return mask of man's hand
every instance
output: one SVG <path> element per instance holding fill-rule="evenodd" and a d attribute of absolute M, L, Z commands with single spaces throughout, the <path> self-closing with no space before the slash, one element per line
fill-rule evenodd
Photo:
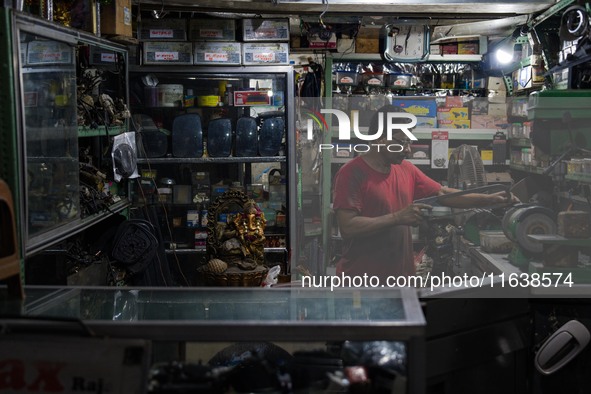
<path fill-rule="evenodd" d="M 499 192 L 491 194 L 490 194 L 488 198 L 489 198 L 490 205 L 501 204 L 508 204 L 506 205 L 516 204 L 521 202 L 514 194 L 507 192 L 501 191 L 503 192 Z"/>
<path fill-rule="evenodd" d="M 431 210 L 432 206 L 426 204 L 418 203 L 414 203 L 403 209 L 393 213 L 395 220 L 396 224 L 402 225 L 406 225 L 415 226 L 420 224 L 424 220 L 425 214 L 424 210 Z"/>

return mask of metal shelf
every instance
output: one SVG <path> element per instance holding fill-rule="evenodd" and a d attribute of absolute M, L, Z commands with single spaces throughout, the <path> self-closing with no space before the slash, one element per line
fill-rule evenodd
<path fill-rule="evenodd" d="M 122 200 L 109 206 L 108 209 L 98 213 L 72 222 L 66 223 L 59 227 L 28 240 L 26 250 L 27 257 L 28 256 L 32 255 L 62 240 L 78 233 L 126 209 L 130 204 L 127 199 L 122 199 Z"/>
<path fill-rule="evenodd" d="M 124 126 L 107 126 L 101 125 L 93 129 L 87 126 L 78 126 L 78 136 L 82 137 L 111 136 L 118 135 L 127 131 L 127 128 Z"/>
<path fill-rule="evenodd" d="M 437 55 L 429 54 L 429 55 L 426 61 L 429 62 L 478 62 L 482 61 L 482 54 L 471 54 L 459 55 L 455 54 Z"/>
<path fill-rule="evenodd" d="M 511 138 L 510 141 L 511 147 L 521 147 L 530 148 L 531 146 L 531 140 L 527 138 Z"/>
<path fill-rule="evenodd" d="M 525 165 L 520 164 L 510 163 L 510 168 L 513 169 L 526 172 L 542 175 L 545 169 L 537 167 Z"/>
<path fill-rule="evenodd" d="M 206 164 L 213 163 L 217 164 L 232 163 L 252 163 L 275 162 L 286 162 L 286 156 L 263 157 L 255 156 L 253 157 L 212 157 L 190 158 L 164 157 L 166 158 L 138 158 L 137 163 L 140 164 Z"/>
<path fill-rule="evenodd" d="M 416 128 L 412 130 L 412 134 L 416 136 L 419 140 L 424 139 L 431 140 L 433 132 L 448 131 L 449 140 L 492 140 L 494 136 L 500 129 L 496 128 L 492 129 L 457 129 L 435 128 Z M 366 127 L 359 127 L 359 131 L 362 133 L 366 133 L 369 129 Z M 338 131 L 338 127 L 333 127 L 333 136 L 336 137 L 334 133 Z"/>
<path fill-rule="evenodd" d="M 206 247 L 198 247 L 200 248 L 188 249 L 190 248 L 169 249 L 165 249 L 165 254 L 175 254 L 184 255 L 195 254 L 206 253 Z M 265 253 L 282 253 L 286 252 L 286 247 L 266 247 L 264 249 Z"/>
<path fill-rule="evenodd" d="M 591 175 L 589 174 L 567 174 L 566 176 L 565 174 L 565 179 L 575 181 L 591 184 Z"/>

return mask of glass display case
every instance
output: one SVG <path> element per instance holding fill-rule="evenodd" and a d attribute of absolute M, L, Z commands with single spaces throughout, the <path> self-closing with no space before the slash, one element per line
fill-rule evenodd
<path fill-rule="evenodd" d="M 11 10 L 4 10 L 13 37 L 9 45 L 13 47 L 9 57 L 14 53 L 14 79 L 6 72 L 2 78 L 15 87 L 6 92 L 14 92 L 15 128 L 6 128 L 3 132 L 6 139 L 12 141 L 15 151 L 4 152 L 16 162 L 13 172 L 4 174 L 17 195 L 23 253 L 27 256 L 34 254 L 124 208 L 125 201 L 114 188 L 108 190 L 111 181 L 109 138 L 127 129 L 127 52 L 125 47 L 76 30 L 67 28 Z"/>
<path fill-rule="evenodd" d="M 236 288 L 195 288 L 191 289 L 171 288 L 58 288 L 29 286 L 26 290 L 27 298 L 24 304 L 1 303 L 0 315 L 13 314 L 10 308 L 18 309 L 22 319 L 2 320 L 16 334 L 26 327 L 29 332 L 36 327 L 59 329 L 59 321 L 81 322 L 85 331 L 100 337 L 150 340 L 156 342 L 183 342 L 185 358 L 175 361 L 196 363 L 210 359 L 210 367 L 232 348 L 243 345 L 242 351 L 253 346 L 273 346 L 272 351 L 281 351 L 283 358 L 301 366 L 305 362 L 306 373 L 323 376 L 356 363 L 344 355 L 345 348 L 357 354 L 357 365 L 368 364 L 375 344 L 375 369 L 380 362 L 395 362 L 396 366 L 388 365 L 396 371 L 396 389 L 390 388 L 389 393 L 424 393 L 424 336 L 425 322 L 416 293 L 413 289 L 403 288 L 377 289 L 329 288 L 318 289 L 297 287 L 240 289 Z M 319 392 L 347 392 L 346 388 L 341 391 L 314 391 Z M 270 361 L 269 368 L 278 367 Z M 292 372 L 292 379 L 298 374 Z"/>
<path fill-rule="evenodd" d="M 221 223 L 228 221 L 226 217 L 208 218 L 208 208 L 220 195 L 230 190 L 241 191 L 254 200 L 265 215 L 265 257 L 267 265 L 281 264 L 282 272 L 289 272 L 288 254 L 294 244 L 295 228 L 295 199 L 294 154 L 295 148 L 293 69 L 287 66 L 212 67 L 204 66 L 146 66 L 130 68 L 130 100 L 132 112 L 132 127 L 136 130 L 139 153 L 138 166 L 140 177 L 130 188 L 134 209 L 131 214 L 144 215 L 147 210 L 156 210 L 167 253 L 183 260 L 190 260 L 191 270 L 207 261 L 205 257 L 208 219 Z"/>

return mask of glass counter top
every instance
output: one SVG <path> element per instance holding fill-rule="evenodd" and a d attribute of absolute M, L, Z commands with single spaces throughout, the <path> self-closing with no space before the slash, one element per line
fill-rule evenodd
<path fill-rule="evenodd" d="M 345 338 L 351 340 L 403 340 L 423 334 L 425 322 L 416 293 L 412 288 L 366 289 L 340 288 L 332 290 L 295 287 L 283 288 L 128 288 L 106 287 L 49 287 L 29 286 L 25 288 L 26 297 L 24 301 L 12 300 L 0 297 L 0 322 L 22 328 L 32 329 L 36 327 L 55 328 L 67 324 L 81 326 L 97 335 L 165 340 L 203 340 L 207 341 L 226 340 L 340 340 Z"/>

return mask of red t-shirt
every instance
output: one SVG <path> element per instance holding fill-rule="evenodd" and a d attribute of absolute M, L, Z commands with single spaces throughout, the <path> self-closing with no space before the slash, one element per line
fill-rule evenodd
<path fill-rule="evenodd" d="M 335 210 L 344 209 L 357 211 L 361 216 L 375 217 L 401 210 L 411 204 L 414 200 L 434 195 L 439 192 L 441 185 L 428 177 L 410 162 L 405 160 L 399 165 L 392 165 L 390 174 L 384 174 L 372 169 L 361 157 L 357 157 L 342 167 L 338 172 L 335 179 L 333 206 Z M 397 225 L 379 232 L 345 239 L 342 257 L 337 264 L 337 273 L 351 275 L 375 275 L 384 279 L 390 275 L 411 275 L 415 273 L 410 225 Z"/>

